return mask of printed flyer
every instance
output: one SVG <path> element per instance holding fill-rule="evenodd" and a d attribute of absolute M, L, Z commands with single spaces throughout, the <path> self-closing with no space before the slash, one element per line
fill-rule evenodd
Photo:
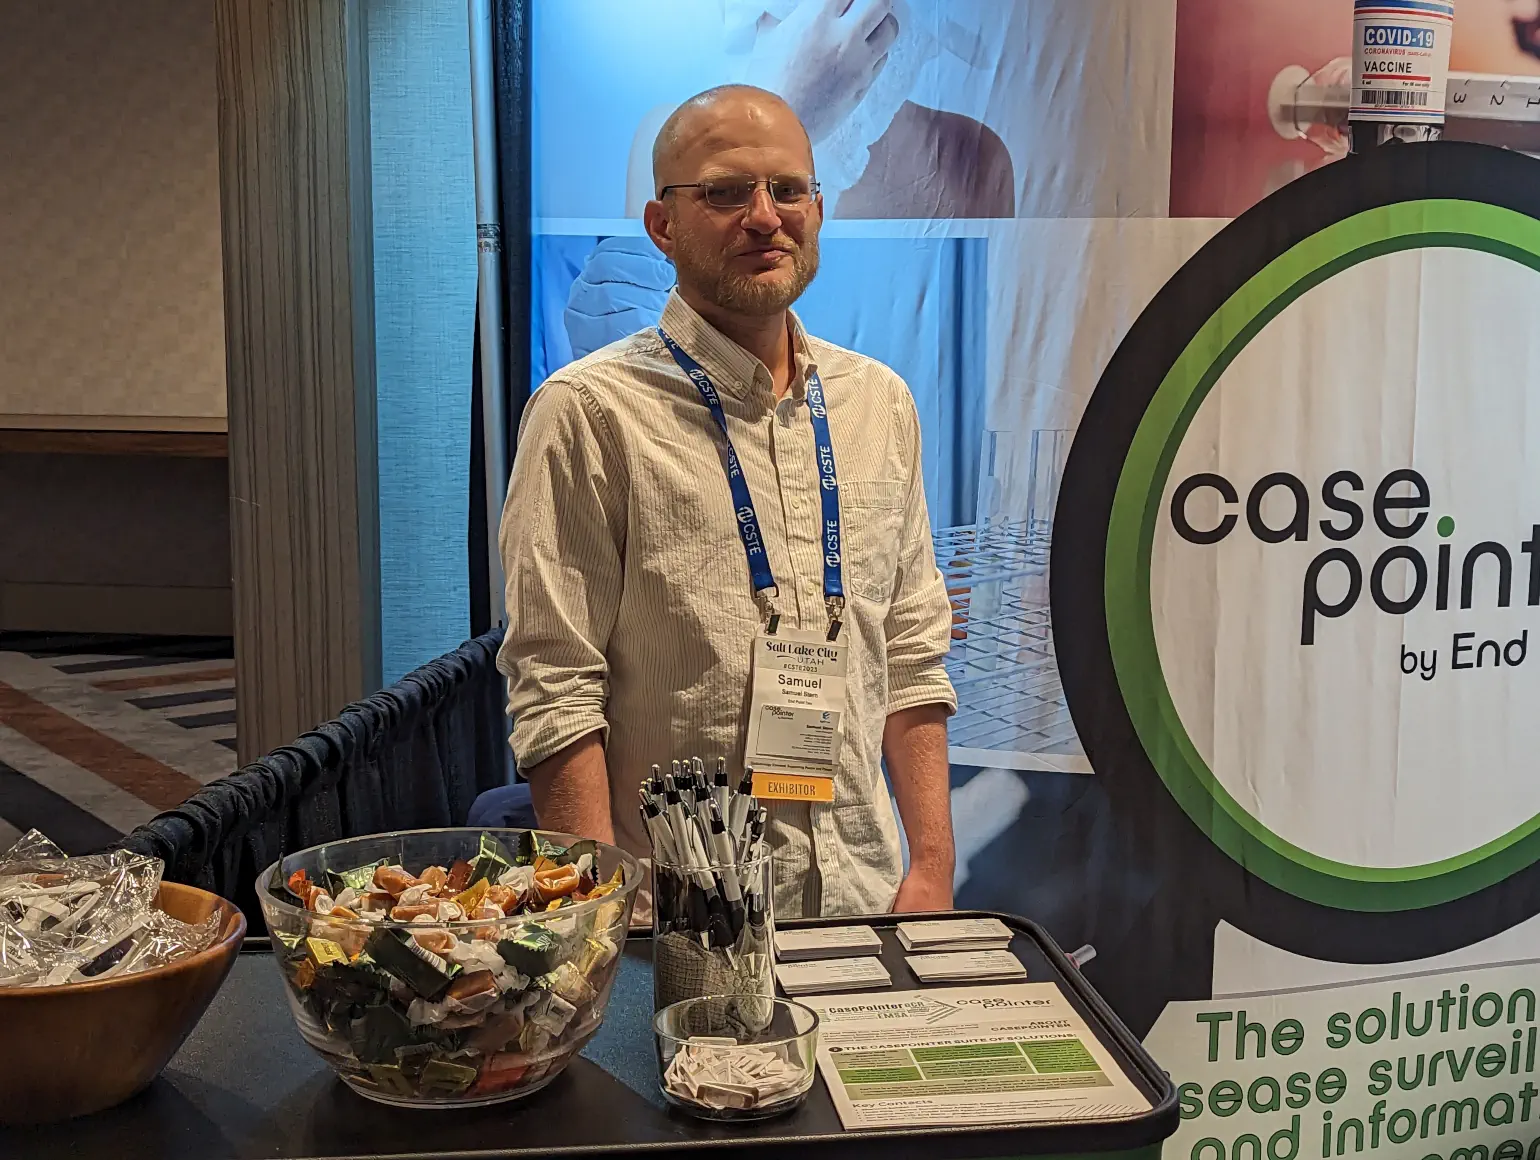
<path fill-rule="evenodd" d="M 1053 983 L 884 993 L 867 997 L 843 995 L 803 998 L 821 1017 L 818 1065 L 846 1129 L 1112 1118 L 1148 1111 L 1151 1106 Z"/>

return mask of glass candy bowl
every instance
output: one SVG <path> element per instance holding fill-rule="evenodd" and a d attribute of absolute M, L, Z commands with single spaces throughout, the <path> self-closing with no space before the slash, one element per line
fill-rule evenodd
<path fill-rule="evenodd" d="M 393 833 L 329 843 L 289 855 L 260 875 L 257 890 L 295 1021 L 303 1037 L 356 1092 L 379 1102 L 408 1107 L 467 1107 L 524 1097 L 549 1083 L 594 1034 L 602 1021 L 641 877 L 638 861 L 616 847 L 544 831 L 442 829 Z"/>

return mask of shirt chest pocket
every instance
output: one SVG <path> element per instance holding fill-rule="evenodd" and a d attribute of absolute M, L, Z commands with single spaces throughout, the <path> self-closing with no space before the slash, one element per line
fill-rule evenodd
<path fill-rule="evenodd" d="M 843 583 L 849 593 L 880 604 L 889 603 L 896 583 L 903 522 L 904 485 L 897 481 L 842 481 L 839 486 L 843 545 Z"/>

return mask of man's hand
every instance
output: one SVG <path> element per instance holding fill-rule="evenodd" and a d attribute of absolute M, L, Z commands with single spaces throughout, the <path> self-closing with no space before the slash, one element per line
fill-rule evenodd
<path fill-rule="evenodd" d="M 944 872 L 926 867 L 912 866 L 900 885 L 893 907 L 894 913 L 909 913 L 950 910 L 953 906 L 953 873 L 949 870 Z"/>

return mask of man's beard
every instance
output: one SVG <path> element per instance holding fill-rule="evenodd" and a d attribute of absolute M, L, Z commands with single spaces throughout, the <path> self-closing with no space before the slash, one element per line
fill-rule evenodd
<path fill-rule="evenodd" d="M 699 244 L 687 233 L 677 234 L 674 263 L 681 282 L 687 282 L 712 304 L 734 313 L 752 316 L 771 315 L 786 309 L 799 298 L 816 275 L 820 263 L 816 235 L 798 246 L 784 236 L 777 236 L 771 244 L 788 251 L 793 261 L 792 277 L 767 280 L 733 272 L 729 267 L 730 260 L 708 246 Z"/>

